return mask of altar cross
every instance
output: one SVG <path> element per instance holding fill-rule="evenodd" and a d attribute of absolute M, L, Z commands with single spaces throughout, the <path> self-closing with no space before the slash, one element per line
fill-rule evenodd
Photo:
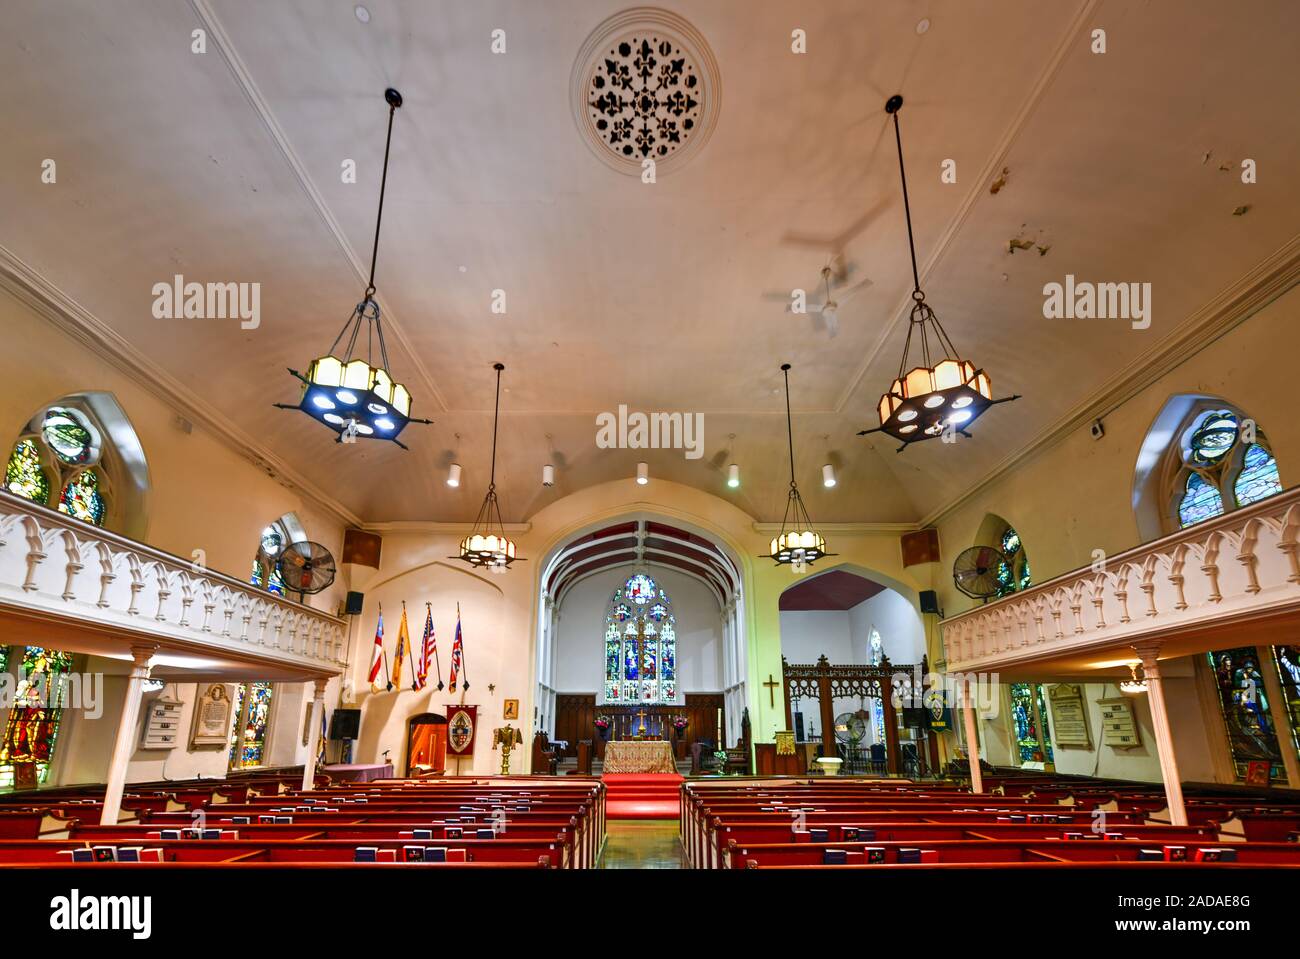
<path fill-rule="evenodd" d="M 769 693 L 770 708 L 774 708 L 774 692 L 776 687 L 780 684 L 775 681 L 771 673 L 769 673 L 769 677 L 767 681 L 761 684 L 768 689 Z"/>

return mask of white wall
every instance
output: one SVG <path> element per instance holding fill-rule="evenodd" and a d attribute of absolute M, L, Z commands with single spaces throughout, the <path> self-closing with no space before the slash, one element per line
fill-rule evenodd
<path fill-rule="evenodd" d="M 870 660 L 870 632 L 873 627 L 879 631 L 886 657 L 894 664 L 919 663 L 925 651 L 925 633 L 918 611 L 911 601 L 895 590 L 888 588 L 848 610 L 784 610 L 780 612 L 781 642 L 782 653 L 791 664 L 814 664 L 823 653 L 833 665 L 867 664 Z"/>
<path fill-rule="evenodd" d="M 558 613 L 555 636 L 555 690 L 567 693 L 597 693 L 598 702 L 603 702 L 603 644 L 606 608 L 612 592 L 635 572 L 631 565 L 603 571 L 580 582 L 566 594 Z M 677 649 L 678 703 L 686 692 L 719 692 L 722 688 L 723 624 L 716 596 L 697 580 L 677 572 L 657 567 L 649 567 L 647 572 L 668 594 L 676 621 Z"/>

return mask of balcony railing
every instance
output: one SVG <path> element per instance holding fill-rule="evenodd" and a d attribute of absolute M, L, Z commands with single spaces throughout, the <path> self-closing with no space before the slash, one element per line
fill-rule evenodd
<path fill-rule="evenodd" d="M 106 630 L 130 642 L 153 641 L 164 647 L 207 650 L 216 657 L 227 653 L 246 661 L 252 658 L 299 667 L 312 674 L 337 673 L 345 663 L 346 624 L 342 619 L 255 588 L 248 584 L 0 490 L 0 612 L 6 607 L 49 620 L 80 623 L 101 633 Z"/>
<path fill-rule="evenodd" d="M 1165 637 L 1229 623 L 1300 612 L 1300 556 L 1296 553 L 1300 528 L 1300 486 L 1259 502 L 1116 555 L 1100 557 L 1091 565 L 948 619 L 943 625 L 946 666 L 949 671 L 973 671 Z"/>

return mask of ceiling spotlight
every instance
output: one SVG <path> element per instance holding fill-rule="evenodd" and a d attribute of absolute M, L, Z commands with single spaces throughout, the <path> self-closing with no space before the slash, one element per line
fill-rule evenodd
<path fill-rule="evenodd" d="M 729 465 L 727 484 L 729 488 L 738 488 L 740 485 L 740 472 L 738 464 L 733 464 Z"/>
<path fill-rule="evenodd" d="M 462 469 L 459 464 L 455 463 L 450 465 L 446 482 L 447 485 L 454 488 L 459 487 L 461 478 Z"/>
<path fill-rule="evenodd" d="M 545 487 L 552 487 L 555 483 L 555 467 L 551 464 L 545 464 L 542 469 L 542 485 Z"/>
<path fill-rule="evenodd" d="M 356 5 L 354 9 L 354 13 L 359 22 L 365 24 L 370 22 L 371 16 L 370 12 L 364 5 Z"/>
<path fill-rule="evenodd" d="M 648 463 L 644 462 L 638 462 L 636 470 L 636 482 L 640 485 L 648 485 Z"/>
<path fill-rule="evenodd" d="M 827 463 L 822 467 L 823 481 L 824 487 L 831 488 L 837 485 L 833 464 Z"/>

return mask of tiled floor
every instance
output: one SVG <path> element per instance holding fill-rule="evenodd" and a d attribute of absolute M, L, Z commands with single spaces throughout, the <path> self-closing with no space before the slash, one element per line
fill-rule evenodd
<path fill-rule="evenodd" d="M 679 825 L 676 820 L 617 820 L 608 822 L 606 846 L 601 866 L 606 869 L 684 869 L 683 852 L 678 835 Z"/>

